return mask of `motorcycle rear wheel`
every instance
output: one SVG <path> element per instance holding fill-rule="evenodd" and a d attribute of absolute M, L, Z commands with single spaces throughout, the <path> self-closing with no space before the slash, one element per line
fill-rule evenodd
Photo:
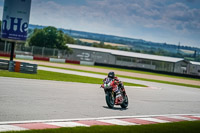
<path fill-rule="evenodd" d="M 114 97 L 111 92 L 107 92 L 106 95 L 106 102 L 109 108 L 113 108 L 114 106 Z"/>

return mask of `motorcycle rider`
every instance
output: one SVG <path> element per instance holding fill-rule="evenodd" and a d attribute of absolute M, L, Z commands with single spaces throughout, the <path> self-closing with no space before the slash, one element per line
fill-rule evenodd
<path fill-rule="evenodd" d="M 109 87 L 113 87 L 114 91 L 116 94 L 116 100 L 119 100 L 122 99 L 121 92 L 120 94 L 120 89 L 119 89 L 120 87 L 123 92 L 124 90 L 124 86 L 122 82 L 117 78 L 119 77 L 116 77 L 114 72 L 109 72 L 107 77 L 103 80 L 104 84 L 102 84 L 103 89 L 104 88 Z M 116 102 L 118 101 L 114 101 Z M 115 82 L 112 82 L 113 81 Z"/>

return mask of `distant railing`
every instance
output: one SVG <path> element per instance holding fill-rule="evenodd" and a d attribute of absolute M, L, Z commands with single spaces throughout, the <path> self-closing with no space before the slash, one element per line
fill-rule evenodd
<path fill-rule="evenodd" d="M 43 57 L 55 58 L 64 59 L 69 55 L 68 51 L 63 49 L 62 51 L 62 49 L 50 48 L 41 47 L 33 46 L 25 46 L 18 44 L 17 44 L 15 48 L 15 54 L 20 55 L 24 55 Z M 10 53 L 11 48 L 10 48 L 11 46 L 10 45 L 12 44 L 8 43 L 0 43 L 0 52 L 3 53 Z"/>

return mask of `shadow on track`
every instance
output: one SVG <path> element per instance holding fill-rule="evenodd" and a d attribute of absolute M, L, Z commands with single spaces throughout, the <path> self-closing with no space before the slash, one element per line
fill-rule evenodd
<path fill-rule="evenodd" d="M 103 106 L 103 108 L 114 110 L 118 110 L 123 111 L 129 109 L 127 108 L 115 107 L 111 108 L 107 107 L 108 106 Z"/>

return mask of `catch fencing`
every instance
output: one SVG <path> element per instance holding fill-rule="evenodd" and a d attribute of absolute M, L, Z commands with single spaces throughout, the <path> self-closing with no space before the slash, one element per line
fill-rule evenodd
<path fill-rule="evenodd" d="M 15 54 L 22 55 L 27 55 L 31 56 L 44 57 L 55 58 L 64 59 L 68 57 L 69 53 L 67 50 L 62 50 L 54 48 L 53 50 L 53 48 L 49 48 L 33 46 L 24 46 L 20 44 L 16 44 L 15 50 Z M 1 42 L 0 45 L 0 52 L 3 53 L 10 53 L 11 49 L 11 44 L 6 42 L 4 43 Z"/>

